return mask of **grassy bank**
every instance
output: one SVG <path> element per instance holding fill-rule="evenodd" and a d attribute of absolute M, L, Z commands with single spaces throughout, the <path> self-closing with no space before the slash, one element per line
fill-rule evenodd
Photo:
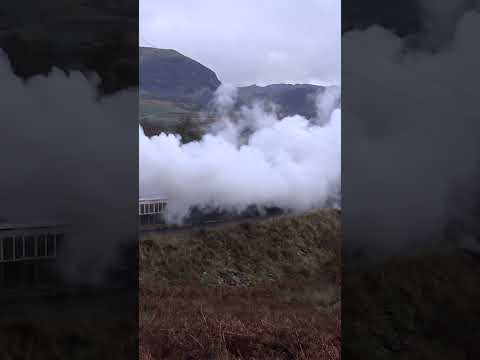
<path fill-rule="evenodd" d="M 339 215 L 334 211 L 320 211 L 298 216 L 288 215 L 256 222 L 247 222 L 210 229 L 196 229 L 191 231 L 163 234 L 146 235 L 141 241 L 140 251 L 141 281 L 153 281 L 167 286 L 191 284 L 210 286 L 255 286 L 293 279 L 304 282 L 323 280 L 334 283 L 339 280 L 341 256 L 340 229 Z"/>
<path fill-rule="evenodd" d="M 360 271 L 349 270 L 343 277 L 343 287 L 342 318 L 345 324 L 343 335 L 344 344 L 343 353 L 346 358 L 389 359 L 480 359 L 480 347 L 478 343 L 480 336 L 480 286 L 480 261 L 463 254 L 439 254 L 429 253 L 414 256 L 390 259 L 383 263 Z"/>
<path fill-rule="evenodd" d="M 106 296 L 94 295 L 85 296 L 51 297 L 22 297 L 8 303 L 1 302 L 2 310 L 0 317 L 0 359 L 11 360 L 19 359 L 32 360 L 94 359 L 117 360 L 130 359 L 137 353 L 138 339 L 137 316 L 132 311 L 135 307 L 135 300 L 124 301 L 128 295 L 123 293 L 115 294 Z"/>
<path fill-rule="evenodd" d="M 144 236 L 140 244 L 140 280 L 141 292 L 140 315 L 141 359 L 340 359 L 340 316 L 339 309 L 340 293 L 341 239 L 339 214 L 334 211 L 319 211 L 297 216 L 285 216 L 252 222 L 242 222 L 213 228 L 197 229 Z"/>

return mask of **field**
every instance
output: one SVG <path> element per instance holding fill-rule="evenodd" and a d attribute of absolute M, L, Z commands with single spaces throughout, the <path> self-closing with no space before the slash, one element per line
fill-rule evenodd
<path fill-rule="evenodd" d="M 182 135 L 183 142 L 188 142 L 200 139 L 205 127 L 214 120 L 212 119 L 202 118 L 197 107 L 193 104 L 158 99 L 147 95 L 142 95 L 140 103 L 140 122 L 147 136 L 159 135 L 162 132 L 173 133 Z"/>
<path fill-rule="evenodd" d="M 146 122 L 152 125 L 156 125 L 160 126 L 165 123 L 174 123 L 180 120 L 184 116 L 191 114 L 192 113 L 188 109 L 184 108 L 173 102 L 165 100 L 160 100 L 151 98 L 153 99 L 142 99 L 141 108 L 141 121 Z"/>
<path fill-rule="evenodd" d="M 342 317 L 344 324 L 342 353 L 345 358 L 356 359 L 360 353 L 364 359 L 436 359 L 480 359 L 480 347 L 478 343 L 480 339 L 480 290 L 479 286 L 480 272 L 480 259 L 461 253 L 441 253 L 432 251 L 413 256 L 388 259 L 384 262 L 362 269 L 349 269 L 344 273 L 342 293 Z"/>
<path fill-rule="evenodd" d="M 335 211 L 319 211 L 313 213 L 294 216 L 286 215 L 256 222 L 237 223 L 220 227 L 146 235 L 140 242 L 140 323 L 141 359 L 340 359 L 340 308 L 341 238 L 339 213 Z"/>
<path fill-rule="evenodd" d="M 105 295 L 96 292 L 88 295 L 78 296 L 59 296 L 53 297 L 23 296 L 8 302 L 2 297 L 0 319 L 0 359 L 11 360 L 19 359 L 24 360 L 78 360 L 82 359 L 131 360 L 138 351 L 138 340 L 137 315 L 131 312 L 135 307 L 136 299 L 124 293 L 110 293 Z"/>

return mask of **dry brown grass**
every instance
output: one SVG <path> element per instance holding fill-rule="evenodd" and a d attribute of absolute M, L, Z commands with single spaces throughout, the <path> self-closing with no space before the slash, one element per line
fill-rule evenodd
<path fill-rule="evenodd" d="M 243 223 L 217 228 L 176 232 L 142 238 L 140 250 L 141 285 L 140 316 L 141 360 L 206 359 L 219 360 L 262 359 L 340 359 L 340 258 L 341 240 L 339 214 L 333 211 L 320 211 L 299 216 L 284 216 L 252 223 Z"/>
<path fill-rule="evenodd" d="M 302 282 L 326 279 L 330 282 L 340 283 L 341 241 L 340 216 L 336 211 L 324 210 L 298 216 L 288 215 L 256 222 L 247 222 L 216 228 L 147 235 L 140 242 L 140 269 L 141 281 L 153 281 L 168 286 L 188 284 L 211 286 L 258 286 L 291 279 Z"/>
<path fill-rule="evenodd" d="M 0 321 L 0 360 L 61 360 L 66 359 L 73 360 L 88 359 L 121 360 L 131 359 L 133 354 L 137 354 L 138 338 L 136 315 L 131 312 L 134 308 L 133 304 L 118 305 L 122 300 L 123 295 L 117 295 L 107 298 L 98 298 L 94 296 L 84 299 L 75 297 L 62 299 L 46 298 L 19 299 L 18 303 L 2 304 L 2 311 Z"/>
<path fill-rule="evenodd" d="M 480 337 L 480 290 L 479 286 L 480 272 L 479 258 L 475 259 L 460 253 L 439 254 L 433 252 L 390 259 L 382 263 L 358 271 L 348 270 L 343 280 L 342 318 L 345 324 L 343 334 L 343 353 L 346 358 L 357 358 L 358 354 L 367 359 L 396 359 L 400 360 L 413 359 L 480 359 L 480 347 L 478 341 Z"/>
<path fill-rule="evenodd" d="M 338 309 L 328 312 L 318 310 L 308 304 L 282 301 L 276 298 L 274 293 L 264 289 L 215 289 L 169 288 L 152 295 L 142 295 L 140 322 L 141 360 L 154 359 L 279 359 L 339 359 L 340 351 L 340 321 Z"/>

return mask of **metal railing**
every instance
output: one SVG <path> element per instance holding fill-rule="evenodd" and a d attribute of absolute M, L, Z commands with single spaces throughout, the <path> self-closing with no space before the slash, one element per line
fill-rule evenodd
<path fill-rule="evenodd" d="M 57 256 L 58 241 L 64 239 L 64 233 L 58 232 L 53 233 L 49 232 L 32 234 L 31 233 L 21 234 L 23 233 L 2 235 L 0 231 L 0 263 L 14 262 L 45 259 L 55 259 Z"/>
<path fill-rule="evenodd" d="M 146 215 L 162 214 L 166 213 L 167 209 L 167 200 L 165 199 L 151 199 L 147 200 L 140 200 L 139 205 L 139 216 Z"/>

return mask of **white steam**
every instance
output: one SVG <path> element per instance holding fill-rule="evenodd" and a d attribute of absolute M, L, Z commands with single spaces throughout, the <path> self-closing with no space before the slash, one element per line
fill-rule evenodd
<path fill-rule="evenodd" d="M 449 1 L 427 0 L 419 0 L 420 9 L 423 17 L 422 45 L 431 49 L 438 49 L 454 40 L 457 24 L 466 11 L 474 10 L 479 8 L 480 1 L 476 0 L 457 0 Z"/>
<path fill-rule="evenodd" d="M 298 115 L 278 119 L 274 113 L 265 111 L 261 103 L 232 112 L 236 94 L 234 88 L 222 86 L 217 92 L 215 99 L 220 121 L 199 141 L 182 144 L 179 135 L 163 133 L 151 138 L 146 137 L 140 127 L 140 196 L 165 196 L 169 198 L 169 211 L 170 221 L 180 221 L 189 211 L 192 206 L 211 207 L 240 211 L 253 204 L 260 206 L 276 206 L 286 209 L 299 211 L 322 207 L 338 195 L 341 172 L 341 112 L 338 99 L 340 89 L 332 88 L 319 95 L 320 115 L 329 114 L 329 119 L 321 126 Z M 332 93 L 336 99 L 331 101 Z M 322 97 L 330 99 L 324 101 Z"/>
<path fill-rule="evenodd" d="M 138 95 L 135 89 L 118 92 L 109 96 L 98 97 L 97 84 L 75 70 L 68 75 L 58 69 L 52 69 L 48 76 L 38 75 L 25 82 L 15 74 L 6 54 L 0 49 L 0 133 L 2 137 L 0 144 L 0 217 L 10 222 L 31 224 L 54 222 L 69 224 L 67 240 L 59 258 L 64 267 L 62 272 L 76 280 L 91 282 L 101 280 L 105 273 L 118 259 L 120 245 L 134 244 L 137 239 L 137 176 L 136 139 L 134 135 L 138 125 Z"/>
<path fill-rule="evenodd" d="M 342 133 L 344 141 L 348 143 L 343 154 L 345 179 L 351 184 L 345 184 L 343 195 L 349 200 L 343 208 L 342 219 L 346 231 L 345 240 L 359 247 L 366 246 L 378 247 L 387 252 L 402 251 L 412 245 L 442 239 L 445 226 L 455 212 L 468 213 L 477 200 L 480 153 L 479 141 L 480 127 L 478 111 L 478 93 L 480 53 L 475 46 L 480 28 L 480 15 L 472 12 L 464 15 L 456 25 L 452 42 L 435 53 L 418 50 L 407 50 L 404 40 L 377 26 L 364 31 L 352 31 L 344 36 L 344 77 L 348 77 L 346 93 L 356 95 L 345 97 L 348 122 Z"/>

